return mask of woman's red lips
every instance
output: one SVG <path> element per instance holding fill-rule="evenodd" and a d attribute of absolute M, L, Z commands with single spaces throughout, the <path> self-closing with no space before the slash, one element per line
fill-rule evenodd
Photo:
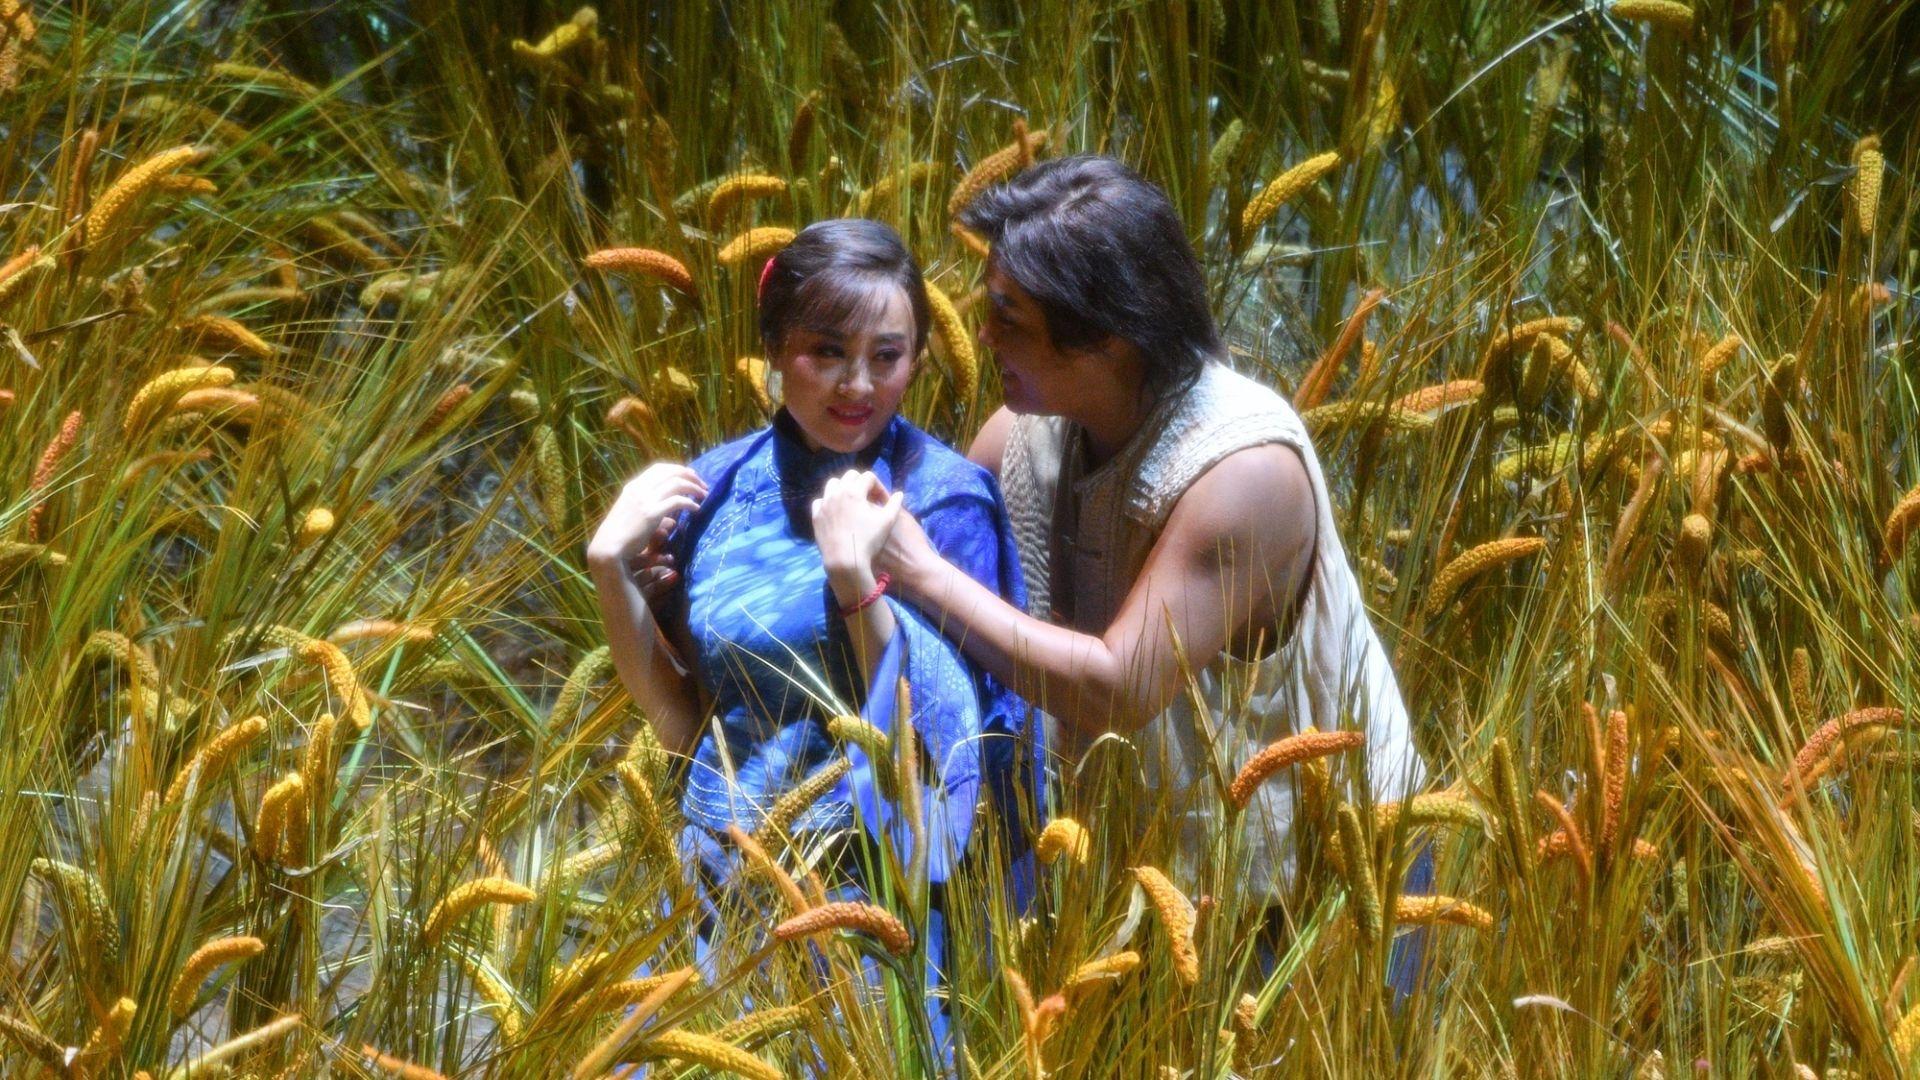
<path fill-rule="evenodd" d="M 827 410 L 832 417 L 844 424 L 853 425 L 863 424 L 873 415 L 873 410 L 870 406 L 863 408 L 831 408 Z"/>

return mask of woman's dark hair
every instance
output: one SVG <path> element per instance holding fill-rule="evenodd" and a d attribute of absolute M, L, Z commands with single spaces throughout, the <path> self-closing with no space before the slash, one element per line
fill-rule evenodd
<path fill-rule="evenodd" d="M 866 219 L 848 218 L 819 221 L 802 230 L 772 258 L 759 292 L 759 331 L 770 358 L 796 327 L 827 334 L 841 334 L 875 317 L 888 301 L 890 286 L 904 291 L 914 320 L 914 356 L 924 349 L 931 324 L 930 307 L 921 270 L 896 231 L 882 223 Z"/>
<path fill-rule="evenodd" d="M 1181 221 L 1164 191 L 1112 157 L 1084 155 L 1048 160 L 981 194 L 960 213 L 960 221 L 992 242 L 992 261 L 1040 304 L 1052 344 L 1061 348 L 1084 348 L 1112 336 L 1131 343 L 1144 357 L 1148 389 L 1157 395 L 1184 389 L 1198 374 L 1206 361 L 1223 353 L 1219 333 L 1209 305 L 1203 274 Z"/>

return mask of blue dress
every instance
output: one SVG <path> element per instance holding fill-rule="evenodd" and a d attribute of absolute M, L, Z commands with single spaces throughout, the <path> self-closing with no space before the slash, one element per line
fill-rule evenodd
<path fill-rule="evenodd" d="M 852 468 L 870 468 L 920 522 L 936 552 L 1016 606 L 1026 606 L 1019 562 L 1001 495 L 993 476 L 898 415 L 860 455 L 809 450 L 784 409 L 772 425 L 706 453 L 691 464 L 710 492 L 699 509 L 684 517 L 672 540 L 685 585 L 680 607 L 663 618 L 685 618 L 695 676 L 710 696 L 712 721 L 695 748 L 681 805 L 686 821 L 717 834 L 733 823 L 751 833 L 777 798 L 842 752 L 825 727 L 833 716 L 851 712 L 890 735 L 901 722 L 911 722 L 937 779 L 923 788 L 928 879 L 943 883 L 967 848 L 983 782 L 1000 801 L 1031 785 L 1038 748 L 1025 736 L 1029 709 L 1011 690 L 963 656 L 958 645 L 915 608 L 887 596 L 898 628 L 878 662 L 873 687 L 863 686 L 846 621 L 839 615 L 812 532 L 811 505 L 829 478 Z M 889 837 L 904 866 L 910 855 L 911 831 L 876 785 L 874 767 L 861 748 L 844 747 L 853 769 L 803 815 L 794 830 L 858 828 Z M 894 686 L 903 675 L 910 689 L 911 717 L 897 717 Z"/>

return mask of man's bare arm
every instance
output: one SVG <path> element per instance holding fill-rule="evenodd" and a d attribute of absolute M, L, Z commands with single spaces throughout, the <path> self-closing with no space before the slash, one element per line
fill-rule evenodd
<path fill-rule="evenodd" d="M 1083 736 L 1134 730 L 1162 711 L 1180 687 L 1180 652 L 1202 667 L 1249 626 L 1256 614 L 1286 611 L 1308 573 L 1315 544 L 1316 509 L 1303 460 L 1288 446 L 1272 445 L 1241 450 L 1212 467 L 1183 495 L 1112 624 L 1100 635 L 1082 633 L 1029 617 L 936 557 L 915 558 L 902 572 L 909 595 L 944 614 L 969 654 Z"/>

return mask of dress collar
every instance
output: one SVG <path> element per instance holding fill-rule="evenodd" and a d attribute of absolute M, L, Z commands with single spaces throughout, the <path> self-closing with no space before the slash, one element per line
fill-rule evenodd
<path fill-rule="evenodd" d="M 775 466 L 783 485 L 798 487 L 816 497 L 828 478 L 852 469 L 871 469 L 891 491 L 892 485 L 891 462 L 904 420 L 897 412 L 873 442 L 859 451 L 843 452 L 826 449 L 816 451 L 808 448 L 798 424 L 784 407 L 775 414 L 772 424 Z"/>

